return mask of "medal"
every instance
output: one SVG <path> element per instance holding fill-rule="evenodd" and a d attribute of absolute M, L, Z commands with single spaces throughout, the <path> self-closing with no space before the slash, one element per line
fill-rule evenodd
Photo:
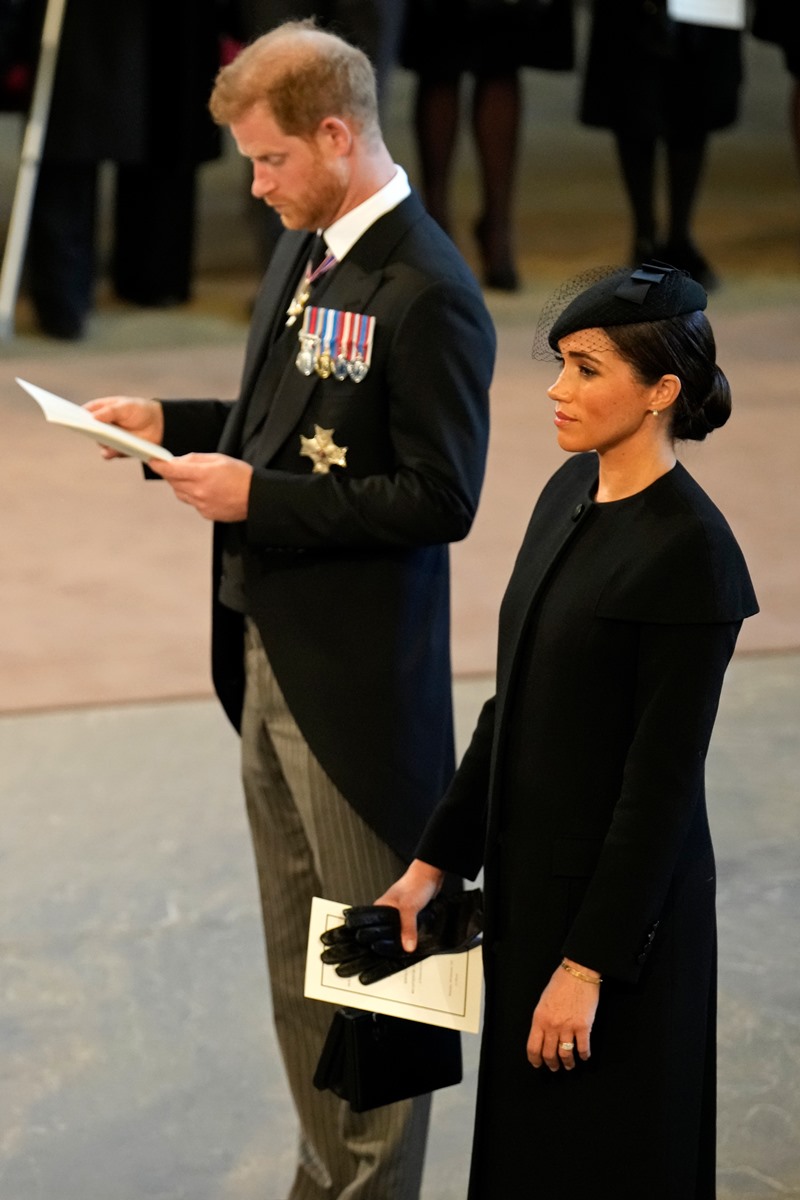
<path fill-rule="evenodd" d="M 298 369 L 307 377 L 313 374 L 315 367 L 315 362 L 319 346 L 319 340 L 315 335 L 300 333 L 301 348 L 297 355 L 295 362 Z"/>
<path fill-rule="evenodd" d="M 349 367 L 349 373 L 354 382 L 358 383 L 362 381 L 368 372 L 369 367 L 358 354 L 355 359 L 350 362 Z"/>
<path fill-rule="evenodd" d="M 315 372 L 323 380 L 333 377 L 341 383 L 349 379 L 358 384 L 365 378 L 370 366 L 376 321 L 374 316 L 318 306 L 308 306 L 303 311 L 302 328 L 298 331 L 299 349 L 295 359 L 296 368 L 307 378 Z"/>
<path fill-rule="evenodd" d="M 310 297 L 310 290 L 306 285 L 308 281 L 304 280 L 299 291 L 295 295 L 288 307 L 286 327 L 293 325 L 297 319 L 302 313 Z"/>
<path fill-rule="evenodd" d="M 317 356 L 319 351 L 320 339 L 318 335 L 319 321 L 319 309 L 313 307 L 305 310 L 303 318 L 303 325 L 298 334 L 300 349 L 295 360 L 295 364 L 302 374 L 308 377 L 314 372 Z"/>
<path fill-rule="evenodd" d="M 336 379 L 341 382 L 349 378 L 349 363 L 347 351 L 352 326 L 353 314 L 349 312 L 341 314 L 341 321 L 340 325 L 341 335 L 337 340 L 337 353 L 333 363 L 333 373 Z"/>
<path fill-rule="evenodd" d="M 332 372 L 332 361 L 331 348 L 334 342 L 338 314 L 335 309 L 321 309 L 319 313 L 324 314 L 324 330 L 322 338 L 322 351 L 318 356 L 315 369 L 320 378 L 325 379 L 329 378 Z"/>
<path fill-rule="evenodd" d="M 337 260 L 333 254 L 328 252 L 316 269 L 312 269 L 311 259 L 308 260 L 303 278 L 300 283 L 296 292 L 286 311 L 288 316 L 285 325 L 288 327 L 294 324 L 299 316 L 303 313 L 310 296 L 311 285 L 323 274 L 330 270 L 336 264 Z"/>
<path fill-rule="evenodd" d="M 369 371 L 375 324 L 375 318 L 364 314 L 358 314 L 356 318 L 356 330 L 354 338 L 356 344 L 356 348 L 349 365 L 349 374 L 353 381 L 357 383 L 361 382 Z"/>
<path fill-rule="evenodd" d="M 311 459 L 313 463 L 312 473 L 329 474 L 331 466 L 346 467 L 346 459 L 347 447 L 338 447 L 333 440 L 334 429 L 324 429 L 315 424 L 313 437 L 309 439 L 300 434 L 301 448 L 299 454 Z"/>

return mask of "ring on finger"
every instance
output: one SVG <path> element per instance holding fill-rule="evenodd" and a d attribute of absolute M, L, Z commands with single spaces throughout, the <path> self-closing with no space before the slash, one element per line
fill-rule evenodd
<path fill-rule="evenodd" d="M 574 1042 L 570 1041 L 563 1041 L 559 1043 L 559 1050 L 561 1050 L 569 1052 L 574 1050 Z"/>

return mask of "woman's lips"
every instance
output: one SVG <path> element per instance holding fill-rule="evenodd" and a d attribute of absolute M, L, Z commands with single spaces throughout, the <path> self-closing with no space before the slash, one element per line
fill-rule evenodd
<path fill-rule="evenodd" d="M 558 426 L 565 426 L 575 421 L 575 418 L 570 417 L 560 410 L 556 410 L 554 416 L 554 423 Z"/>

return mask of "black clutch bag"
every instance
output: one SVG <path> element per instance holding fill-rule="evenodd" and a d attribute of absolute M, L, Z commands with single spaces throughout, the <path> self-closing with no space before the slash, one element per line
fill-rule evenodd
<path fill-rule="evenodd" d="M 313 1080 L 319 1090 L 329 1089 L 349 1103 L 353 1111 L 362 1112 L 461 1082 L 463 1072 L 460 1035 L 457 1031 L 362 1010 L 338 1008 L 335 1012 Z"/>

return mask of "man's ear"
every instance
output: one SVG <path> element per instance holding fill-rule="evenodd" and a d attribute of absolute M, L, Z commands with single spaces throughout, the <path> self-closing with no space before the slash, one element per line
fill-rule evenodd
<path fill-rule="evenodd" d="M 338 117 L 330 116 L 323 119 L 318 127 L 317 136 L 321 143 L 325 145 L 336 155 L 343 157 L 350 153 L 353 143 L 353 133 L 347 122 Z"/>

